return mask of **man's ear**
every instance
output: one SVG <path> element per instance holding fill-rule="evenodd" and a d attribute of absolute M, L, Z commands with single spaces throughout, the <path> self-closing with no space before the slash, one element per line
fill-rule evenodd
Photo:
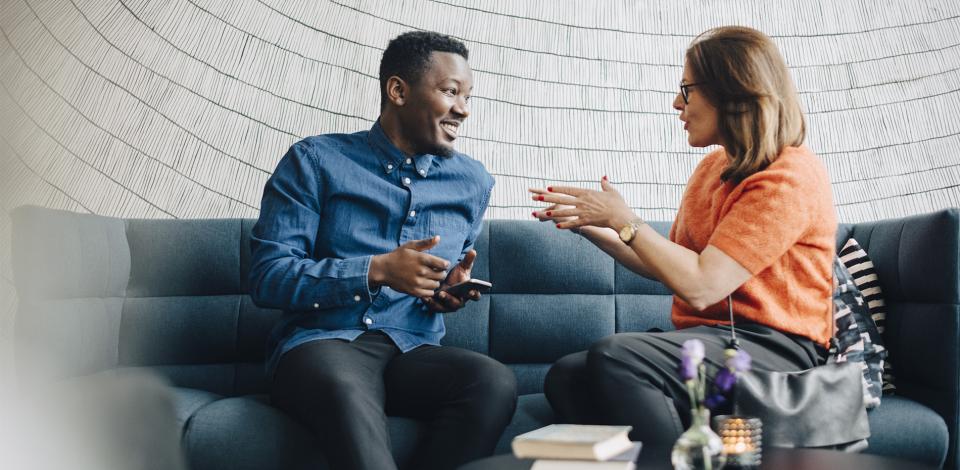
<path fill-rule="evenodd" d="M 408 84 L 404 80 L 397 76 L 391 76 L 386 83 L 386 92 L 388 100 L 394 105 L 399 107 L 405 104 L 407 94 L 409 90 Z"/>

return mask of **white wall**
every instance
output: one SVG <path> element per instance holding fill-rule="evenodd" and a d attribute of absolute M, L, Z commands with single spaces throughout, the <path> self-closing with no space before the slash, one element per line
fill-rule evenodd
<path fill-rule="evenodd" d="M 460 37 L 470 48 L 476 83 L 472 113 L 463 130 L 459 148 L 482 161 L 498 180 L 488 218 L 526 218 L 533 207 L 524 189 L 559 182 L 589 186 L 608 174 L 642 217 L 664 220 L 673 218 L 688 176 L 704 152 L 688 148 L 671 102 L 677 90 L 684 48 L 698 32 L 722 24 L 747 24 L 772 35 L 790 64 L 808 114 L 809 144 L 830 168 L 840 220 L 857 221 L 906 215 L 960 205 L 960 5 L 957 1 L 707 0 L 608 1 L 428 0 L 380 1 L 348 0 L 0 0 L 0 185 L 0 340 L 9 340 L 15 302 L 9 259 L 9 209 L 27 203 L 120 217 L 257 217 L 261 187 L 286 148 L 305 135 L 368 129 L 378 112 L 377 76 L 380 53 L 390 38 L 410 29 L 430 29 Z"/>

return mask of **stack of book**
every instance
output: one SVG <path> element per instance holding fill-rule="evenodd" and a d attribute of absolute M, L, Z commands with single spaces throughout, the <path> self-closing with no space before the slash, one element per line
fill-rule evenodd
<path fill-rule="evenodd" d="M 517 458 L 529 458 L 536 459 L 530 470 L 634 470 L 636 461 L 641 449 L 641 442 L 631 442 L 628 437 L 631 426 L 611 426 L 554 424 L 515 437 L 512 442 L 512 451 Z"/>

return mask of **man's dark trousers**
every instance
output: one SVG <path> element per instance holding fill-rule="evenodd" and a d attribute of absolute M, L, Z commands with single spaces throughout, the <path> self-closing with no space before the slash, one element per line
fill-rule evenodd
<path fill-rule="evenodd" d="M 506 366 L 482 354 L 453 347 L 424 345 L 403 354 L 382 332 L 367 332 L 352 342 L 336 339 L 313 341 L 296 347 L 282 357 L 273 379 L 272 402 L 315 432 L 332 469 L 362 469 L 381 470 L 397 468 L 390 451 L 387 415 L 410 417 L 428 423 L 427 433 L 415 452 L 409 467 L 417 469 L 452 469 L 463 463 L 492 454 L 498 439 L 514 413 L 517 393 L 515 376 Z"/>

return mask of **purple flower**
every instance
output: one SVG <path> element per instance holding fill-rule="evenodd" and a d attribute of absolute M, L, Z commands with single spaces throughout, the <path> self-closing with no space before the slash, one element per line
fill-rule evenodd
<path fill-rule="evenodd" d="M 715 377 L 714 382 L 715 387 L 721 392 L 726 393 L 731 390 L 737 379 L 736 375 L 728 368 L 721 368 Z"/>
<path fill-rule="evenodd" d="M 751 369 L 751 357 L 744 349 L 738 349 L 734 354 L 727 354 L 726 367 L 733 372 L 745 372 Z"/>
<path fill-rule="evenodd" d="M 694 362 L 692 358 L 687 356 L 683 356 L 681 361 L 680 374 L 684 381 L 692 380 L 696 378 L 698 373 L 698 369 L 699 363 Z"/>
<path fill-rule="evenodd" d="M 694 380 L 697 376 L 699 367 L 703 360 L 705 353 L 703 343 L 697 339 L 692 339 L 684 342 L 681 353 L 682 360 L 680 370 L 681 377 L 686 381 Z"/>
<path fill-rule="evenodd" d="M 718 393 L 707 397 L 704 401 L 704 405 L 709 409 L 714 410 L 720 406 L 726 403 L 727 399 L 724 395 Z"/>
<path fill-rule="evenodd" d="M 689 358 L 694 364 L 699 365 L 704 358 L 705 352 L 703 343 L 698 339 L 691 339 L 684 342 L 681 355 L 685 359 Z"/>

